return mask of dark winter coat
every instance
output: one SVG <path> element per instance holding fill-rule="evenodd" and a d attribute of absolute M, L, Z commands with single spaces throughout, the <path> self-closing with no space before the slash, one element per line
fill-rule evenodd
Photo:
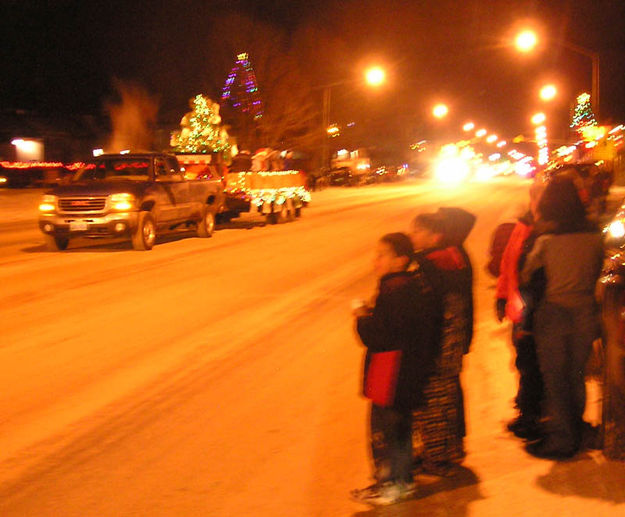
<path fill-rule="evenodd" d="M 367 348 L 364 375 L 365 379 L 372 353 L 400 349 L 402 353 L 393 407 L 397 409 L 414 409 L 423 404 L 423 389 L 433 370 L 439 350 L 442 318 L 442 307 L 421 271 L 388 274 L 381 278 L 375 305 L 371 314 L 357 319 L 357 331 L 363 343 Z"/>
<path fill-rule="evenodd" d="M 416 259 L 444 306 L 444 325 L 446 329 L 453 329 L 454 336 L 453 340 L 458 344 L 462 354 L 468 353 L 473 334 L 473 320 L 474 316 L 473 297 L 473 277 L 471 264 L 467 255 L 463 248 L 456 246 L 449 246 L 444 248 L 436 248 L 424 250 L 416 254 Z"/>
<path fill-rule="evenodd" d="M 459 207 L 440 207 L 438 211 L 444 222 L 445 250 L 437 250 L 428 258 L 434 262 L 444 278 L 443 287 L 445 294 L 453 293 L 458 295 L 462 302 L 463 308 L 460 310 L 464 328 L 464 353 L 468 353 L 473 334 L 474 320 L 473 281 L 473 268 L 468 254 L 464 248 L 464 244 L 476 221 L 476 216 Z M 454 250 L 458 251 L 460 258 Z"/>

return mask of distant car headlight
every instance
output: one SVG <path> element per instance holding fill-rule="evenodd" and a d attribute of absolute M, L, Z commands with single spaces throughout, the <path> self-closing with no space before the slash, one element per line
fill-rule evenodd
<path fill-rule="evenodd" d="M 466 161 L 459 157 L 443 157 L 436 162 L 434 174 L 437 180 L 448 184 L 458 184 L 469 178 L 470 173 L 470 166 Z"/>
<path fill-rule="evenodd" d="M 625 237 L 625 224 L 623 220 L 615 220 L 609 224 L 607 229 L 607 233 L 610 238 L 616 239 L 620 239 Z"/>
<path fill-rule="evenodd" d="M 39 205 L 39 212 L 53 212 L 56 210 L 57 196 L 53 195 L 44 195 Z"/>
<path fill-rule="evenodd" d="M 118 194 L 112 194 L 110 197 L 110 205 L 113 210 L 124 211 L 130 210 L 134 207 L 135 199 L 134 195 L 127 193 L 120 193 Z"/>
<path fill-rule="evenodd" d="M 1 186 L 7 183 L 8 182 L 8 178 L 4 177 L 5 176 L 0 176 L 0 186 Z"/>

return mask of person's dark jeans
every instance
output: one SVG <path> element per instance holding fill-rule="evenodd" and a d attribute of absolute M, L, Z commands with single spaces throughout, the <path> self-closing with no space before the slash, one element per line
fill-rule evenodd
<path fill-rule="evenodd" d="M 378 482 L 393 481 L 412 482 L 412 411 L 400 411 L 392 408 L 382 407 L 371 403 L 370 424 L 372 455 L 375 468 L 374 476 Z"/>
<path fill-rule="evenodd" d="M 520 414 L 521 418 L 530 422 L 539 420 L 541 415 L 541 407 L 543 399 L 543 381 L 541 373 L 536 349 L 536 345 L 533 333 L 525 332 L 521 324 L 514 324 L 512 334 L 512 339 L 516 352 L 516 356 L 515 365 L 519 373 L 519 387 L 515 401 Z"/>
<path fill-rule="evenodd" d="M 587 305 L 569 308 L 550 303 L 544 302 L 538 307 L 535 317 L 535 335 L 538 357 L 545 388 L 545 405 L 548 418 L 546 442 L 550 449 L 565 452 L 575 451 L 580 447 L 582 425 L 586 399 L 585 382 L 585 366 L 592 349 L 592 344 L 599 334 L 599 324 L 597 311 L 595 305 Z"/>

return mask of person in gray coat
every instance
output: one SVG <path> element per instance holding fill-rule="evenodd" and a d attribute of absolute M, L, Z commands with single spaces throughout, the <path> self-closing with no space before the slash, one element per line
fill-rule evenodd
<path fill-rule="evenodd" d="M 561 459 L 574 456 L 580 447 L 584 423 L 582 419 L 586 400 L 584 371 L 594 341 L 600 334 L 599 312 L 595 296 L 595 288 L 603 263 L 603 249 L 601 235 L 586 218 L 585 210 L 573 183 L 569 178 L 555 177 L 546 187 L 538 206 L 539 225 L 543 230 L 528 255 L 520 276 L 521 283 L 529 284 L 535 274 L 544 274 L 546 282 L 545 291 L 534 312 L 534 326 L 538 359 L 544 382 L 546 424 L 544 438 L 527 445 L 526 450 L 533 455 L 544 458 Z"/>

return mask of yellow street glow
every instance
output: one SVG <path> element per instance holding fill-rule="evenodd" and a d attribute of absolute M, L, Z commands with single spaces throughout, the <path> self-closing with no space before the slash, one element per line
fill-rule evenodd
<path fill-rule="evenodd" d="M 338 136 L 338 135 L 340 131 L 339 127 L 336 125 L 332 125 L 327 128 L 327 131 L 328 135 L 333 136 Z"/>
<path fill-rule="evenodd" d="M 546 119 L 546 115 L 544 113 L 540 112 L 535 114 L 531 117 L 531 122 L 535 125 L 539 125 L 544 123 Z"/>
<path fill-rule="evenodd" d="M 613 238 L 617 238 L 617 239 L 625 237 L 625 226 L 623 221 L 618 220 L 613 222 L 609 225 L 608 230 L 609 235 Z"/>
<path fill-rule="evenodd" d="M 445 117 L 448 113 L 449 109 L 448 108 L 445 104 L 440 103 L 440 104 L 435 105 L 432 111 L 434 117 L 439 118 L 439 119 Z"/>
<path fill-rule="evenodd" d="M 365 78 L 367 83 L 372 86 L 378 86 L 384 83 L 386 78 L 385 70 L 378 66 L 376 66 L 368 69 L 365 74 Z"/>
<path fill-rule="evenodd" d="M 553 84 L 549 84 L 542 87 L 539 94 L 540 98 L 545 101 L 549 101 L 553 99 L 554 99 L 557 94 L 557 89 Z"/>
<path fill-rule="evenodd" d="M 530 52 L 537 45 L 538 39 L 536 33 L 532 30 L 527 29 L 522 31 L 516 36 L 515 43 L 517 49 L 522 52 Z"/>
<path fill-rule="evenodd" d="M 441 148 L 439 156 L 434 165 L 434 173 L 436 178 L 443 183 L 452 184 L 457 184 L 467 179 L 470 174 L 470 166 L 468 162 L 459 150 L 454 144 L 449 144 Z"/>

